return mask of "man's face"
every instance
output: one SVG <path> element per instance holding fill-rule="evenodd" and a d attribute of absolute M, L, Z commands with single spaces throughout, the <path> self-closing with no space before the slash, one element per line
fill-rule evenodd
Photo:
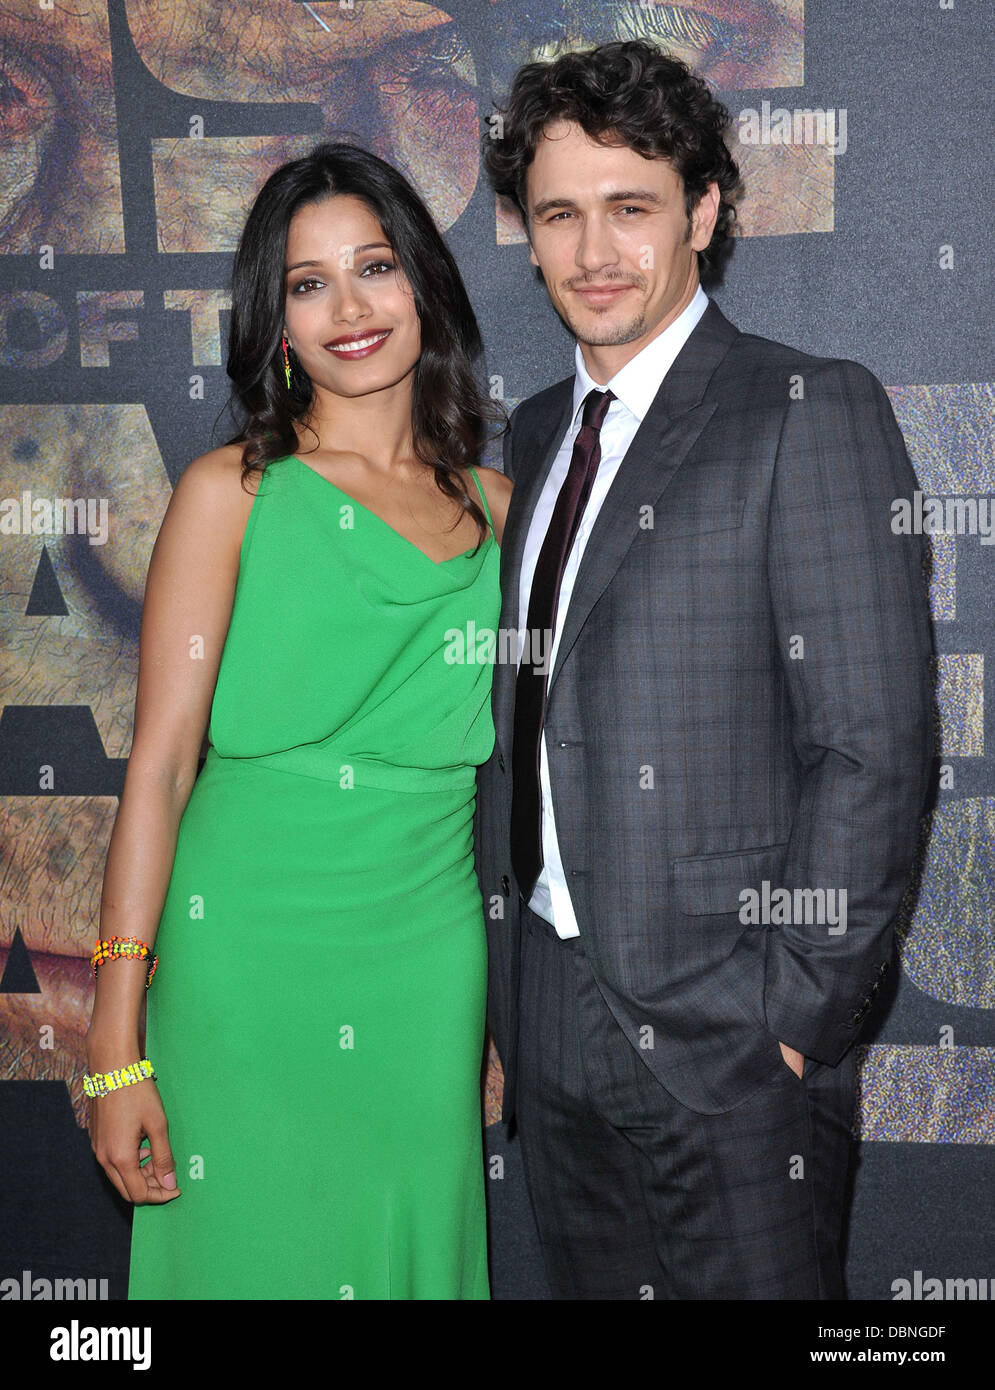
<path fill-rule="evenodd" d="M 618 368 L 675 319 L 694 294 L 698 284 L 697 252 L 708 246 L 720 201 L 716 184 L 711 184 L 689 220 L 686 214 L 683 181 L 667 160 L 647 159 L 625 145 L 599 146 L 576 123 L 560 121 L 547 125 L 527 174 L 526 194 L 532 248 L 530 262 L 540 268 L 554 306 L 579 341 L 595 348 L 629 348 L 625 352 L 605 354 Z"/>

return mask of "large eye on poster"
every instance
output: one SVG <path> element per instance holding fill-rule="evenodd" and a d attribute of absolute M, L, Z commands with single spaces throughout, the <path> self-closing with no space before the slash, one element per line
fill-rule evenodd
<path fill-rule="evenodd" d="M 158 241 L 161 249 L 173 252 L 230 250 L 234 247 L 248 200 L 274 166 L 300 155 L 324 137 L 347 130 L 380 157 L 402 169 L 420 189 L 442 230 L 453 224 L 465 208 L 477 184 L 479 101 L 476 70 L 468 38 L 459 23 L 441 8 L 405 0 L 341 5 L 331 0 L 304 6 L 288 0 L 241 5 L 236 24 L 208 0 L 165 8 L 152 0 L 129 0 L 129 24 L 137 52 L 156 81 L 187 98 L 194 131 L 201 122 L 203 138 L 195 141 L 161 138 L 153 142 Z M 246 134 L 221 136 L 211 128 L 210 113 L 216 101 L 268 108 L 259 125 L 272 126 L 281 106 L 307 106 L 305 134 L 249 134 L 252 118 L 238 122 Z"/>
<path fill-rule="evenodd" d="M 578 0 L 533 11 L 510 0 L 493 0 L 495 41 L 490 47 L 495 96 L 500 101 L 516 70 L 527 62 L 548 61 L 561 53 L 613 40 L 644 39 L 689 64 L 723 95 L 733 117 L 731 142 L 746 188 L 737 223 L 737 235 L 750 236 L 832 231 L 833 225 L 835 156 L 846 149 L 846 111 L 786 101 L 791 92 L 778 93 L 778 99 L 738 101 L 739 92 L 800 87 L 804 82 L 804 0 L 703 0 L 677 5 L 645 0 L 612 0 L 605 4 Z M 502 245 L 526 240 L 519 213 L 507 200 L 497 200 L 497 236 Z M 491 133 L 499 138 L 500 123 L 489 117 Z"/>
<path fill-rule="evenodd" d="M 33 0 L 9 0 L 0 14 L 2 61 L 0 75 L 0 235 L 3 255 L 36 255 L 43 243 L 56 247 L 60 255 L 118 255 L 125 251 L 123 210 L 118 148 L 119 133 L 106 3 L 64 7 Z"/>

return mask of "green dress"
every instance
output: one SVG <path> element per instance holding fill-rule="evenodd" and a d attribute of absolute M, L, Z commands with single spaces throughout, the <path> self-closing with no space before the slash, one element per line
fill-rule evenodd
<path fill-rule="evenodd" d="M 146 1053 L 156 1069 L 182 1195 L 167 1204 L 135 1206 L 129 1284 L 131 1299 L 488 1299 L 482 1142 L 481 1077 L 486 985 L 485 927 L 471 844 L 476 770 L 494 747 L 490 700 L 493 654 L 479 636 L 499 623 L 499 549 L 490 530 L 479 548 L 438 563 L 294 455 L 266 467 L 246 524 L 232 613 L 211 710 L 208 755 L 185 809 L 155 947 L 161 960 L 147 997 Z"/>

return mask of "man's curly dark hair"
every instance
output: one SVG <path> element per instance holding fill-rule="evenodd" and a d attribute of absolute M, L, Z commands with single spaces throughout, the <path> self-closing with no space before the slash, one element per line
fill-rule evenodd
<path fill-rule="evenodd" d="M 599 143 L 622 142 L 645 157 L 666 157 L 683 181 L 688 219 L 710 182 L 716 182 L 720 195 L 719 211 L 709 246 L 698 255 L 701 272 L 717 272 L 728 246 L 736 213 L 734 201 L 743 188 L 738 167 L 724 141 L 731 120 L 727 108 L 714 98 L 705 81 L 680 60 L 667 55 L 646 40 L 626 40 L 566 53 L 549 62 L 525 64 L 515 75 L 505 107 L 496 107 L 501 121 L 482 137 L 482 163 L 495 191 L 516 203 L 527 229 L 526 175 L 544 128 L 557 120 L 574 122 Z"/>

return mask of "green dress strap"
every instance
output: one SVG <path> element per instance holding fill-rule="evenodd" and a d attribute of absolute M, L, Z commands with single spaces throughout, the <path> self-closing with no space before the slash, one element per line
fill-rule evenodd
<path fill-rule="evenodd" d="M 492 519 L 486 496 L 482 487 L 475 469 L 471 465 L 469 470 L 473 475 L 477 488 L 480 493 L 483 506 L 487 519 L 488 524 L 493 532 L 494 530 Z"/>

